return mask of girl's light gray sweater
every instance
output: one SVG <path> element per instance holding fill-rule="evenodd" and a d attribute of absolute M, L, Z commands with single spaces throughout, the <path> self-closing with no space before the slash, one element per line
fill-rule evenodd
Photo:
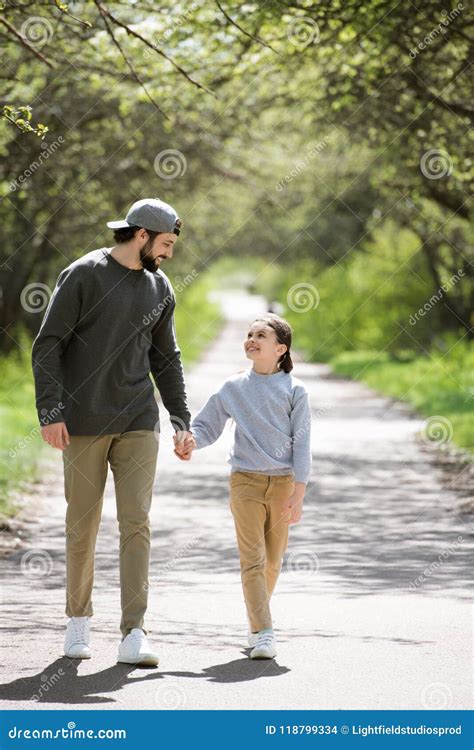
<path fill-rule="evenodd" d="M 191 430 L 195 438 L 198 450 L 210 445 L 219 438 L 228 419 L 232 418 L 235 422 L 234 440 L 227 460 L 231 465 L 231 471 L 249 471 L 275 475 L 294 473 L 296 482 L 308 483 L 311 465 L 310 433 L 311 427 L 311 409 L 308 394 L 303 383 L 291 374 L 281 371 L 268 375 L 258 374 L 251 368 L 227 379 L 218 391 L 210 397 L 191 423 Z"/>

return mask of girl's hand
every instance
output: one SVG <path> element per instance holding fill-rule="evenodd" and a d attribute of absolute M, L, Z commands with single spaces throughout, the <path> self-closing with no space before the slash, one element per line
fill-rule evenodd
<path fill-rule="evenodd" d="M 182 455 L 188 453 L 196 448 L 196 442 L 193 436 L 188 432 L 187 433 L 175 434 L 173 438 L 175 447 L 175 451 L 178 455 Z"/>
<path fill-rule="evenodd" d="M 180 440 L 177 434 L 174 437 L 174 442 L 175 446 L 174 453 L 180 460 L 189 461 L 191 457 L 193 451 L 196 447 L 196 442 L 193 436 L 189 432 L 183 434 L 185 435 L 184 439 Z"/>
<path fill-rule="evenodd" d="M 295 484 L 295 489 L 294 491 L 285 504 L 282 513 L 286 517 L 285 519 L 290 526 L 299 522 L 302 516 L 303 502 L 306 486 L 304 483 L 298 483 Z"/>
<path fill-rule="evenodd" d="M 191 450 L 186 453 L 179 453 L 175 448 L 174 452 L 177 457 L 181 460 L 185 461 L 189 461 L 190 460 L 192 455 L 192 451 Z"/>

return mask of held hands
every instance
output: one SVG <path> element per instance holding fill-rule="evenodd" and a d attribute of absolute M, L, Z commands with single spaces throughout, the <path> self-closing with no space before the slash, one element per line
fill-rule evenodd
<path fill-rule="evenodd" d="M 64 450 L 69 443 L 69 434 L 65 422 L 57 422 L 42 427 L 41 432 L 43 440 L 51 446 L 60 450 Z"/>
<path fill-rule="evenodd" d="M 180 460 L 187 461 L 191 459 L 192 452 L 196 447 L 196 442 L 191 432 L 181 431 L 177 431 L 173 437 L 173 439 L 175 446 L 174 453 Z"/>
<path fill-rule="evenodd" d="M 296 524 L 300 521 L 302 516 L 303 502 L 306 487 L 305 483 L 296 482 L 294 491 L 288 499 L 283 507 L 282 514 L 285 518 L 285 521 L 290 525 Z"/>
<path fill-rule="evenodd" d="M 70 442 L 70 437 L 65 422 L 59 422 L 50 424 L 41 428 L 42 439 L 51 446 L 60 450 L 64 450 Z M 192 452 L 196 446 L 196 441 L 190 432 L 182 431 L 177 431 L 173 437 L 175 448 L 174 453 L 182 460 L 190 460 Z"/>

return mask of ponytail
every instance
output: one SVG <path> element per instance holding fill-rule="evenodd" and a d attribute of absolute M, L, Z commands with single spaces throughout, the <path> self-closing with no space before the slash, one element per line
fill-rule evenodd
<path fill-rule="evenodd" d="M 286 373 L 290 373 L 293 368 L 293 364 L 291 356 L 289 349 L 280 357 L 278 363 L 279 369 Z"/>

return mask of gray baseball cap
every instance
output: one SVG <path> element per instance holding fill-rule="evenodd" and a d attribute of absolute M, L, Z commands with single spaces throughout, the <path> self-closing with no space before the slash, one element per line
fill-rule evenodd
<path fill-rule="evenodd" d="M 112 229 L 125 228 L 131 226 L 137 226 L 152 231 L 179 234 L 179 231 L 181 223 L 177 214 L 173 207 L 159 199 L 143 199 L 135 202 L 129 210 L 124 220 L 119 220 L 107 222 L 107 226 Z"/>

